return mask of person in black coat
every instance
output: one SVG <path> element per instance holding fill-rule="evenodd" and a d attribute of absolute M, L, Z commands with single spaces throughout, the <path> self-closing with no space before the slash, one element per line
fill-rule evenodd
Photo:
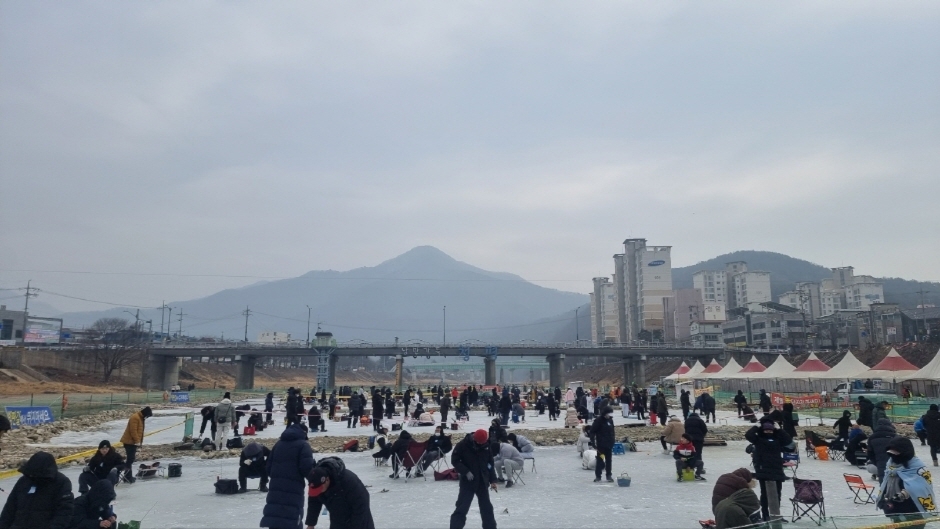
<path fill-rule="evenodd" d="M 469 434 L 456 445 L 452 453 L 451 462 L 459 477 L 459 490 L 455 508 L 450 519 L 450 529 L 463 529 L 466 523 L 466 516 L 475 495 L 476 496 L 481 516 L 483 529 L 497 529 L 492 503 L 489 498 L 488 487 L 497 492 L 497 477 L 494 470 L 494 461 L 489 448 L 489 436 L 485 430 L 477 430 L 473 434 Z"/>
<path fill-rule="evenodd" d="M 549 416 L 549 420 L 557 420 L 559 413 L 559 406 L 552 394 L 548 394 L 546 397 L 546 405 L 548 410 Z"/>
<path fill-rule="evenodd" d="M 119 472 L 124 468 L 124 458 L 112 448 L 109 441 L 104 440 L 99 443 L 99 449 L 90 460 L 79 476 L 79 494 L 85 494 L 93 484 L 100 480 L 108 480 L 115 486 L 119 480 Z"/>
<path fill-rule="evenodd" d="M 451 400 L 450 396 L 445 394 L 440 397 L 440 412 L 442 416 L 441 420 L 442 424 L 446 424 L 451 405 Z"/>
<path fill-rule="evenodd" d="M 940 450 L 940 409 L 937 404 L 930 404 L 928 411 L 923 415 L 922 423 L 926 432 L 927 443 L 930 448 L 930 455 L 935 467 L 938 463 L 938 459 L 937 455 Z"/>
<path fill-rule="evenodd" d="M 306 527 L 315 527 L 324 505 L 328 511 L 331 529 L 375 529 L 370 506 L 370 494 L 356 474 L 345 468 L 344 462 L 339 457 L 327 457 L 320 460 L 309 475 L 308 506 L 306 520 Z"/>
<path fill-rule="evenodd" d="M 736 405 L 739 419 L 743 414 L 743 408 L 747 403 L 747 398 L 743 394 L 743 390 L 738 390 L 733 400 Z"/>
<path fill-rule="evenodd" d="M 216 432 L 217 428 L 217 424 L 215 420 L 215 406 L 205 406 L 199 411 L 202 419 L 199 435 L 199 439 L 203 438 L 207 423 L 210 424 L 211 437 L 213 440 L 217 438 Z"/>
<path fill-rule="evenodd" d="M 322 413 L 316 403 L 313 403 L 307 413 L 307 415 L 309 430 L 315 432 L 319 429 L 322 432 L 326 432 L 325 427 L 325 422 L 322 417 Z"/>
<path fill-rule="evenodd" d="M 391 452 L 396 457 L 392 458 L 393 468 L 393 472 L 389 477 L 393 479 L 399 478 L 399 474 L 400 466 L 399 461 L 404 459 L 408 449 L 409 444 L 412 442 L 413 438 L 410 433 L 405 430 L 401 430 L 398 438 L 391 444 Z"/>
<path fill-rule="evenodd" d="M 108 528 L 117 529 L 116 517 L 110 504 L 116 499 L 116 495 L 113 484 L 107 480 L 100 480 L 93 485 L 88 493 L 76 499 L 74 503 L 69 529 L 101 529 L 103 520 L 109 522 Z"/>
<path fill-rule="evenodd" d="M 47 452 L 40 451 L 35 454 L 18 470 L 23 474 L 10 491 L 0 516 L 0 529 L 66 529 L 69 525 L 72 515 L 74 501 L 71 480 L 57 470 L 55 458 Z"/>
<path fill-rule="evenodd" d="M 409 408 L 411 402 L 412 394 L 410 386 L 403 394 L 403 412 L 405 417 L 407 417 Z"/>
<path fill-rule="evenodd" d="M 849 430 L 852 428 L 851 411 L 845 409 L 842 416 L 834 424 L 834 428 L 832 428 L 838 432 L 838 437 L 846 441 L 848 440 Z"/>
<path fill-rule="evenodd" d="M 360 394 L 355 393 L 348 399 L 347 403 L 349 412 L 347 419 L 347 428 L 356 428 L 359 422 L 360 409 Z"/>
<path fill-rule="evenodd" d="M 761 508 L 764 522 L 769 520 L 768 499 L 766 485 L 768 481 L 776 481 L 776 488 L 778 504 L 782 495 L 782 483 L 788 479 L 784 472 L 782 453 L 792 451 L 795 447 L 793 440 L 785 431 L 775 428 L 775 423 L 765 418 L 759 426 L 754 426 L 745 433 L 745 438 L 755 446 L 752 456 L 754 468 L 753 476 L 758 480 L 760 487 L 760 494 Z"/>
<path fill-rule="evenodd" d="M 234 407 L 235 411 L 235 424 L 233 428 L 237 437 L 238 434 L 239 426 L 241 418 L 246 414 L 250 416 L 252 414 L 248 413 L 251 409 L 251 407 L 248 403 L 243 405 L 239 405 Z"/>
<path fill-rule="evenodd" d="M 553 395 L 557 403 L 560 403 L 562 399 L 562 393 L 559 386 L 558 388 L 557 385 L 555 389 Z"/>
<path fill-rule="evenodd" d="M 690 392 L 683 389 L 680 394 L 680 403 L 682 410 L 683 416 L 683 420 L 687 419 L 689 415 L 691 407 L 690 396 Z"/>
<path fill-rule="evenodd" d="M 703 459 L 703 453 L 704 441 L 708 431 L 708 427 L 698 414 L 693 412 L 689 414 L 684 423 L 684 429 L 691 439 L 699 458 Z"/>
<path fill-rule="evenodd" d="M 896 430 L 890 420 L 886 419 L 880 419 L 868 441 L 868 450 L 867 457 L 868 463 L 873 464 L 877 467 L 877 476 L 879 481 L 883 480 L 886 463 L 889 457 L 887 453 L 887 448 L 888 444 L 897 434 Z"/>
<path fill-rule="evenodd" d="M 796 421 L 793 416 L 794 412 L 794 408 L 792 403 L 784 403 L 781 416 L 781 426 L 784 432 L 793 439 L 797 438 L 796 425 Z"/>
<path fill-rule="evenodd" d="M 273 424 L 272 415 L 274 407 L 274 401 L 273 403 L 274 396 L 273 392 L 268 392 L 265 398 L 264 409 L 265 413 L 264 418 L 266 424 L 269 425 Z"/>
<path fill-rule="evenodd" d="M 240 487 L 239 492 L 247 492 L 247 479 L 252 478 L 260 478 L 260 485 L 259 490 L 262 492 L 268 492 L 267 486 L 269 478 L 267 471 L 267 464 L 271 454 L 271 450 L 262 445 L 255 442 L 250 442 L 242 451 L 240 455 L 238 479 Z"/>
<path fill-rule="evenodd" d="M 597 451 L 595 470 L 595 482 L 601 481 L 601 471 L 605 470 L 607 482 L 612 482 L 612 449 L 615 442 L 615 434 L 612 408 L 608 406 L 601 410 L 601 415 L 595 419 L 589 431 L 589 435 Z"/>
<path fill-rule="evenodd" d="M 387 419 L 391 420 L 395 411 L 395 401 L 393 396 L 390 393 L 385 396 L 385 405 L 384 409 Z"/>
<path fill-rule="evenodd" d="M 435 429 L 434 435 L 430 436 L 427 442 L 427 448 L 421 464 L 421 470 L 424 471 L 435 461 L 442 458 L 453 449 L 451 437 L 445 434 L 441 425 L 438 425 Z"/>
<path fill-rule="evenodd" d="M 504 392 L 502 396 L 499 401 L 499 405 L 500 419 L 502 425 L 508 425 L 509 417 L 511 412 L 512 402 L 508 392 Z"/>
<path fill-rule="evenodd" d="M 859 396 L 858 399 L 859 412 L 858 417 L 858 424 L 872 428 L 876 426 L 872 421 L 872 416 L 874 408 L 874 404 L 863 396 Z"/>
<path fill-rule="evenodd" d="M 269 486 L 260 526 L 273 529 L 300 529 L 304 513 L 305 480 L 316 463 L 308 440 L 306 427 L 294 424 L 286 428 L 273 448 L 267 462 L 267 473 L 269 477 Z"/>
<path fill-rule="evenodd" d="M 381 394 L 378 390 L 374 390 L 372 401 L 373 429 L 374 431 L 378 432 L 381 426 L 381 421 L 384 415 L 384 400 Z"/>
<path fill-rule="evenodd" d="M 759 406 L 764 414 L 769 414 L 772 407 L 772 404 L 770 395 L 766 393 L 765 389 L 761 389 L 759 399 Z"/>

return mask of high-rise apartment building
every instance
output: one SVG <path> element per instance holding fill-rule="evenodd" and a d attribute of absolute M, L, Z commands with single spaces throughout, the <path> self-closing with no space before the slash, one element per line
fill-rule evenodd
<path fill-rule="evenodd" d="M 703 302 L 708 302 L 721 303 L 727 305 L 728 301 L 727 275 L 725 271 L 697 271 L 693 276 L 693 288 L 697 290 L 701 293 Z"/>
<path fill-rule="evenodd" d="M 619 335 L 624 342 L 640 339 L 640 332 L 647 331 L 655 335 L 661 335 L 664 328 L 664 317 L 663 298 L 670 297 L 672 290 L 671 259 L 671 246 L 646 246 L 646 239 L 626 239 L 624 243 L 624 253 L 614 255 L 615 275 L 618 310 Z"/>
<path fill-rule="evenodd" d="M 597 277 L 593 279 L 594 291 L 590 294 L 591 304 L 591 315 L 592 341 L 594 345 L 605 343 L 619 343 L 619 327 L 618 306 L 616 292 L 616 286 L 608 277 Z"/>
<path fill-rule="evenodd" d="M 737 307 L 745 307 L 749 304 L 759 303 L 771 301 L 770 276 L 769 272 L 749 271 L 746 262 L 740 261 L 726 263 L 724 271 L 715 271 L 707 270 L 697 271 L 693 276 L 693 287 L 700 292 L 704 303 L 722 303 L 729 309 Z"/>

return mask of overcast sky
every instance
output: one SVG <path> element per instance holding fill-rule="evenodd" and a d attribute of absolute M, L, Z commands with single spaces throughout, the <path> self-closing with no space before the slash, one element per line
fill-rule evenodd
<path fill-rule="evenodd" d="M 651 244 L 672 246 L 675 267 L 739 249 L 773 250 L 828 266 L 854 265 L 858 274 L 940 280 L 940 226 L 937 221 L 940 187 L 940 2 L 360 2 L 42 2 L 7 0 L 0 8 L 0 289 L 23 286 L 28 278 L 45 291 L 151 307 L 165 300 L 193 298 L 267 277 L 290 277 L 315 269 L 347 269 L 375 264 L 421 244 L 433 245 L 459 259 L 487 269 L 513 272 L 556 288 L 587 293 L 593 276 L 610 274 L 624 238 L 645 236 Z M 62 309 L 106 307 L 48 295 L 39 299 Z M 61 274 L 50 270 L 165 275 Z M 19 304 L 9 291 L 0 291 L 0 302 Z"/>

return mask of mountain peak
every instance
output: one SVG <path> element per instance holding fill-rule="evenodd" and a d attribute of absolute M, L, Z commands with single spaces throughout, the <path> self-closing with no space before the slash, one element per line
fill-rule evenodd
<path fill-rule="evenodd" d="M 432 246 L 426 245 L 415 247 L 402 254 L 383 262 L 376 266 L 376 268 L 398 268 L 403 267 L 408 268 L 416 266 L 424 267 L 429 266 L 452 265 L 458 263 L 458 261 L 444 252 Z"/>

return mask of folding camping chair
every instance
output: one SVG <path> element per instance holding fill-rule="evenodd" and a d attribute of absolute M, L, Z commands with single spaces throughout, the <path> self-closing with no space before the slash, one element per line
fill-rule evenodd
<path fill-rule="evenodd" d="M 819 492 L 818 497 L 810 501 L 799 500 L 795 497 L 791 499 L 793 509 L 791 517 L 791 522 L 795 522 L 805 516 L 811 519 L 817 526 L 821 526 L 826 519 L 825 507 L 821 480 L 803 480 L 795 477 L 793 480 L 795 492 L 794 497 L 803 483 L 817 483 Z"/>
<path fill-rule="evenodd" d="M 405 479 L 407 483 L 408 478 L 420 476 L 427 480 L 420 468 L 420 464 L 427 450 L 427 441 L 420 442 L 412 441 L 408 444 L 404 457 L 398 459 L 399 468 L 405 469 Z M 397 457 L 397 453 L 394 457 Z"/>
<path fill-rule="evenodd" d="M 533 452 L 521 453 L 525 463 L 526 459 L 527 460 L 531 461 L 531 472 L 537 473 L 536 467 L 535 456 Z"/>
<path fill-rule="evenodd" d="M 805 450 L 807 457 L 817 458 L 815 448 L 811 440 L 810 432 L 807 430 L 805 441 Z"/>
<path fill-rule="evenodd" d="M 861 476 L 853 474 L 844 473 L 844 478 L 847 485 L 854 494 L 854 504 L 871 504 L 875 503 L 875 492 L 878 488 L 874 485 L 866 484 Z"/>
<path fill-rule="evenodd" d="M 832 449 L 831 445 L 828 449 L 828 453 L 830 460 L 837 461 L 845 461 L 845 450 Z"/>
<path fill-rule="evenodd" d="M 439 448 L 427 453 L 439 452 L 439 457 L 431 462 L 429 468 L 433 468 L 435 472 L 442 472 L 447 469 L 451 468 L 450 462 L 448 460 L 447 455 Z"/>
<path fill-rule="evenodd" d="M 513 468 L 509 477 L 510 480 L 525 485 L 522 475 L 524 472 L 524 466 L 525 460 L 523 463 L 518 469 Z"/>
<path fill-rule="evenodd" d="M 796 473 L 800 463 L 800 455 L 798 451 L 792 452 L 786 452 L 782 454 L 784 470 L 791 472 L 791 478 L 796 478 Z"/>

